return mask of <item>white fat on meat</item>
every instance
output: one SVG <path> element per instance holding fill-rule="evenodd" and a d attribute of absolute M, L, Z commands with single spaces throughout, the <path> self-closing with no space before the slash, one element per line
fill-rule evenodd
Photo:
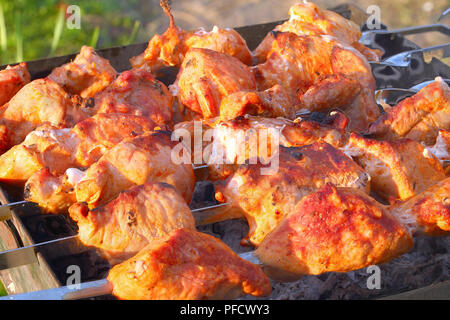
<path fill-rule="evenodd" d="M 68 168 L 65 173 L 67 180 L 68 183 L 74 186 L 81 182 L 85 177 L 86 173 L 83 171 L 76 168 Z"/>
<path fill-rule="evenodd" d="M 425 148 L 426 152 L 428 152 L 432 154 L 438 159 L 441 161 L 448 160 L 450 159 L 450 140 L 444 138 L 443 133 L 443 131 L 440 131 L 435 144 L 434 146 Z"/>

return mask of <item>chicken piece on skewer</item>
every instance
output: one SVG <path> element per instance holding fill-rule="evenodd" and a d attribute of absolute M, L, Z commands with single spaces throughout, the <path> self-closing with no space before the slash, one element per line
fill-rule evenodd
<path fill-rule="evenodd" d="M 85 203 L 76 203 L 69 208 L 70 217 L 77 222 L 79 230 L 79 238 L 84 245 L 96 247 L 100 249 L 103 256 L 113 265 L 121 262 L 132 257 L 152 241 L 166 236 L 173 230 L 184 228 L 195 230 L 195 222 L 191 212 L 185 201 L 173 186 L 163 183 L 149 182 L 143 185 L 137 186 L 121 193 L 112 201 L 91 211 Z"/>
<path fill-rule="evenodd" d="M 223 121 L 226 120 L 230 120 L 247 114 L 265 117 L 281 117 L 293 120 L 296 118 L 296 105 L 297 101 L 293 100 L 286 91 L 280 85 L 276 85 L 264 91 L 257 92 L 242 91 L 231 94 L 223 98 L 219 106 L 219 119 Z"/>
<path fill-rule="evenodd" d="M 409 139 L 402 139 L 391 142 L 368 139 L 354 133 L 352 133 L 347 144 L 342 150 L 364 168 L 368 172 L 371 177 L 371 190 L 390 202 L 398 200 L 405 200 L 426 189 L 426 188 L 439 181 L 445 179 L 445 173 L 439 161 L 432 155 L 419 142 Z"/>
<path fill-rule="evenodd" d="M 243 160 L 241 164 L 252 155 L 256 155 L 262 159 L 269 159 L 271 155 L 271 142 L 273 141 L 278 152 L 278 144 L 285 147 L 300 147 L 320 141 L 326 142 L 338 148 L 344 146 L 347 140 L 346 127 L 348 120 L 344 114 L 334 110 L 324 118 L 319 121 L 298 118 L 293 121 L 281 118 L 266 118 L 247 115 L 226 121 L 219 121 L 214 118 L 209 120 L 180 122 L 175 125 L 174 131 L 191 155 L 192 163 L 196 165 L 209 164 L 209 179 L 215 180 L 226 178 L 239 167 L 239 160 Z M 252 138 L 267 144 L 266 153 L 250 143 Z M 243 151 L 243 158 L 239 157 L 238 151 Z M 244 149 L 236 148 L 238 143 Z"/>
<path fill-rule="evenodd" d="M 53 174 L 63 174 L 65 170 L 71 167 L 86 168 L 95 162 L 108 150 L 127 137 L 133 137 L 153 130 L 158 125 L 147 118 L 125 114 L 97 114 L 78 123 L 71 129 L 62 129 L 49 125 L 44 125 L 29 133 L 23 142 L 15 146 L 0 156 L 0 181 L 16 184 L 23 184 L 36 172 L 45 167 Z"/>
<path fill-rule="evenodd" d="M 81 171 L 75 168 L 70 168 L 62 175 L 52 175 L 48 169 L 42 169 L 35 173 L 26 183 L 24 195 L 25 199 L 39 204 L 43 211 L 51 213 L 58 213 L 65 212 L 69 206 L 76 202 L 85 202 L 91 210 L 115 198 L 119 193 L 136 185 L 140 185 L 150 181 L 159 182 L 165 182 L 174 186 L 185 199 L 186 203 L 190 203 L 195 184 L 195 178 L 192 166 L 189 158 L 172 159 L 172 152 L 179 143 L 171 140 L 170 133 L 159 131 L 145 133 L 137 137 L 125 139 L 114 147 L 106 151 L 102 157 L 85 171 Z"/>
<path fill-rule="evenodd" d="M 450 131 L 446 130 L 440 130 L 438 135 L 436 139 L 436 142 L 433 146 L 425 148 L 438 159 L 440 160 L 444 168 L 448 167 L 447 168 L 447 176 L 450 172 Z"/>
<path fill-rule="evenodd" d="M 326 272 L 346 272 L 359 269 L 367 266 L 386 262 L 412 249 L 413 245 L 413 240 L 407 228 L 391 216 L 387 208 L 359 190 L 335 187 L 330 184 L 303 198 L 297 205 L 262 242 L 255 252 L 256 256 L 267 266 L 266 272 L 279 278 L 297 278 L 303 275 L 317 275 Z"/>
<path fill-rule="evenodd" d="M 390 207 L 390 212 L 413 232 L 424 233 L 431 235 L 440 235 L 450 232 L 450 177 L 431 186 L 421 193 L 416 195 L 404 202 L 396 204 Z"/>
<path fill-rule="evenodd" d="M 47 79 L 37 79 L 24 86 L 13 98 L 0 109 L 0 127 L 2 124 L 6 130 L 2 130 L 3 135 L 0 137 L 0 141 L 9 148 L 22 142 L 29 133 L 38 127 L 45 123 L 62 128 L 72 127 L 80 121 L 88 117 L 88 111 L 80 107 L 81 101 L 78 96 L 71 96 L 64 91 L 58 84 L 46 78 Z"/>
<path fill-rule="evenodd" d="M 80 52 L 73 61 L 62 66 L 55 68 L 49 76 L 49 78 L 60 85 L 71 94 L 77 94 L 84 98 L 88 98 L 93 96 L 98 92 L 104 89 L 113 81 L 117 74 L 117 71 L 113 68 L 108 60 L 101 57 L 97 54 L 93 48 L 87 46 L 83 46 Z"/>
<path fill-rule="evenodd" d="M 113 294 L 121 299 L 142 300 L 160 300 L 171 299 L 175 300 L 220 299 L 234 299 L 246 294 L 257 296 L 268 296 L 271 292 L 271 286 L 269 280 L 260 267 L 244 260 L 237 255 L 222 241 L 212 236 L 189 229 L 178 229 L 165 237 L 154 241 L 132 258 L 113 267 L 108 274 L 108 281 L 113 285 Z"/>
<path fill-rule="evenodd" d="M 294 121 L 280 118 L 267 118 L 248 116 L 222 122 L 215 125 L 211 142 L 204 149 L 204 158 L 209 167 L 209 179 L 213 180 L 224 179 L 233 173 L 242 164 L 249 160 L 264 163 L 269 160 L 273 152 L 278 152 L 279 146 L 288 147 L 299 147 L 318 142 L 326 142 L 336 147 L 343 146 L 346 139 L 345 128 L 347 120 L 342 113 L 337 112 L 325 119 L 330 123 L 320 123 L 299 118 Z"/>
<path fill-rule="evenodd" d="M 215 51 L 207 49 L 192 48 L 186 54 L 179 72 L 175 84 L 170 87 L 183 105 L 206 118 L 212 118 L 218 116 L 220 111 L 219 107 L 223 98 L 233 93 L 241 91 L 256 91 L 255 79 L 249 68 L 237 59 Z"/>
<path fill-rule="evenodd" d="M 8 67 L 0 72 L 0 107 L 6 103 L 25 85 L 30 82 L 30 75 L 26 63 L 21 63 L 14 66 L 6 66 Z"/>
<path fill-rule="evenodd" d="M 265 117 L 280 117 L 295 120 L 298 101 L 292 99 L 288 92 L 278 85 L 273 86 L 273 87 L 263 91 L 240 91 L 224 96 L 220 103 L 218 108 L 217 117 L 210 119 L 218 121 L 230 120 L 241 116 L 250 115 Z M 179 108 L 179 112 L 174 112 L 174 122 L 176 123 L 203 119 L 202 115 L 199 114 L 178 104 Z"/>
<path fill-rule="evenodd" d="M 257 83 L 258 90 L 265 90 L 277 84 L 281 85 L 294 99 L 298 99 L 298 111 L 323 111 L 331 109 L 340 109 L 350 118 L 349 129 L 353 131 L 362 131 L 367 130 L 369 124 L 377 119 L 380 112 L 375 100 L 375 82 L 370 66 L 365 58 L 353 48 L 342 44 L 333 38 L 325 36 L 298 36 L 292 33 L 278 32 L 270 35 L 273 40 L 265 62 L 251 68 Z"/>
<path fill-rule="evenodd" d="M 252 244 L 258 245 L 270 231 L 274 229 L 286 214 L 291 212 L 300 199 L 328 183 L 332 183 L 338 186 L 355 188 L 369 193 L 369 177 L 361 167 L 347 157 L 344 153 L 328 144 L 323 142 L 297 148 L 281 148 L 278 155 L 278 168 L 269 174 L 261 170 L 267 169 L 268 165 L 241 165 L 238 170 L 226 180 L 216 183 L 216 199 L 221 202 L 226 202 L 231 205 L 223 209 L 223 215 L 217 217 L 234 218 L 245 216 L 249 225 L 249 233 L 247 237 Z M 276 161 L 275 156 L 270 161 Z"/>
<path fill-rule="evenodd" d="M 298 3 L 292 6 L 289 11 L 290 19 L 282 24 L 274 28 L 273 32 L 290 32 L 299 35 L 306 35 L 311 36 L 326 35 L 331 36 L 343 43 L 352 46 L 370 61 L 379 61 L 382 55 L 382 51 L 371 49 L 358 42 L 361 37 L 360 27 L 353 22 L 332 11 L 319 8 L 317 5 L 311 2 L 304 2 Z M 254 51 L 254 63 L 263 63 L 266 59 L 267 53 L 270 49 L 272 40 L 270 36 L 267 36 Z"/>
<path fill-rule="evenodd" d="M 422 89 L 416 94 L 401 101 L 378 119 L 370 126 L 368 133 L 374 138 L 388 140 L 394 140 L 403 137 L 413 139 L 427 145 L 433 145 L 435 142 L 440 129 L 450 130 L 450 88 L 442 78 L 438 77 L 434 81 Z"/>
<path fill-rule="evenodd" d="M 211 32 L 207 32 L 202 28 L 192 31 L 186 31 L 176 26 L 167 1 L 160 1 L 161 5 L 170 20 L 169 28 L 161 35 L 156 35 L 150 40 L 147 49 L 141 54 L 131 59 L 130 62 L 133 68 L 144 68 L 156 74 L 160 68 L 171 66 L 180 66 L 187 51 L 191 48 L 203 48 L 212 50 L 223 53 L 238 59 L 245 64 L 250 65 L 252 61 L 251 53 L 248 48 L 244 39 L 234 29 L 222 29 L 215 26 Z"/>
<path fill-rule="evenodd" d="M 98 93 L 93 99 L 87 100 L 87 103 L 94 113 L 124 113 L 137 115 L 147 117 L 159 125 L 165 125 L 171 123 L 172 119 L 172 102 L 173 98 L 166 86 L 161 82 L 155 79 L 152 74 L 142 69 L 125 71 L 118 76 L 106 89 Z"/>

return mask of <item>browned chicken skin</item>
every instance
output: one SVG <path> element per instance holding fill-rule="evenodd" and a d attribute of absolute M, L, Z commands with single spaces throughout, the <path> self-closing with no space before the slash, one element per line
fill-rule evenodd
<path fill-rule="evenodd" d="M 157 131 L 145 133 L 134 138 L 127 138 L 112 148 L 106 151 L 101 158 L 84 172 L 73 168 L 67 169 L 64 175 L 53 175 L 46 169 L 41 169 L 28 180 L 25 187 L 25 199 L 38 203 L 43 210 L 52 213 L 62 213 L 71 205 L 76 202 L 86 202 L 91 210 L 115 198 L 120 192 L 136 185 L 140 185 L 149 181 L 160 182 L 165 182 L 174 186 L 180 193 L 188 204 L 191 200 L 195 184 L 195 178 L 192 166 L 189 159 L 180 164 L 171 160 L 171 152 L 178 143 L 171 140 L 170 133 Z"/>
<path fill-rule="evenodd" d="M 431 186 L 421 193 L 416 195 L 404 202 L 393 205 L 390 209 L 393 215 L 414 232 L 425 233 L 431 235 L 439 235 L 450 232 L 450 178 L 447 178 Z"/>
<path fill-rule="evenodd" d="M 298 3 L 292 6 L 289 11 L 290 19 L 282 24 L 275 27 L 274 31 L 285 32 L 290 32 L 299 35 L 307 35 L 311 36 L 324 35 L 328 35 L 333 37 L 345 44 L 350 45 L 360 52 L 370 61 L 379 61 L 383 53 L 378 50 L 371 49 L 358 42 L 361 36 L 360 27 L 353 22 L 332 11 L 322 9 L 312 2 L 304 2 Z M 267 52 L 270 48 L 271 41 L 270 37 L 266 37 L 254 52 L 254 63 L 261 63 L 265 61 Z"/>
<path fill-rule="evenodd" d="M 111 65 L 109 61 L 99 56 L 92 47 L 83 46 L 80 52 L 73 61 L 62 66 L 54 69 L 48 77 L 60 85 L 71 94 L 77 94 L 84 98 L 88 98 L 93 96 L 98 92 L 104 89 L 113 81 L 117 74 L 116 70 Z"/>
<path fill-rule="evenodd" d="M 351 104 L 355 97 L 361 93 L 361 87 L 357 80 L 349 78 L 341 74 L 337 75 L 333 75 L 327 76 L 322 79 L 318 79 L 316 83 L 304 92 L 300 92 L 298 96 L 301 108 L 313 112 L 327 110 L 331 108 L 337 108 Z"/>
<path fill-rule="evenodd" d="M 77 222 L 79 230 L 79 238 L 84 245 L 98 247 L 112 265 L 130 258 L 154 240 L 166 236 L 173 230 L 184 228 L 195 230 L 195 222 L 190 210 L 185 201 L 173 186 L 163 183 L 148 182 L 143 185 L 137 186 L 121 193 L 112 201 L 91 211 L 85 203 L 76 203 L 69 208 L 70 217 Z"/>
<path fill-rule="evenodd" d="M 444 170 L 438 160 L 433 156 L 419 143 L 410 139 L 402 139 L 391 142 L 385 141 L 380 141 L 364 138 L 354 133 L 351 133 L 348 144 L 343 149 L 346 154 L 350 156 L 368 172 L 371 177 L 371 190 L 382 196 L 385 200 L 394 201 L 399 199 L 403 200 L 407 199 L 424 190 L 430 186 L 445 178 Z"/>
<path fill-rule="evenodd" d="M 230 120 L 247 114 L 264 117 L 281 117 L 293 120 L 296 118 L 296 105 L 297 101 L 293 100 L 286 91 L 280 85 L 276 85 L 264 91 L 257 92 L 241 91 L 225 96 L 222 100 L 219 107 L 219 120 Z"/>
<path fill-rule="evenodd" d="M 286 216 L 271 233 L 267 235 L 256 251 L 256 254 L 263 263 L 272 269 L 272 273 L 277 277 L 298 277 L 302 275 L 311 274 L 317 275 L 326 272 L 345 272 L 362 268 L 371 265 L 386 262 L 412 249 L 413 245 L 413 240 L 407 229 L 393 217 L 389 213 L 387 209 L 363 192 L 352 188 L 336 188 L 330 184 L 303 198 L 292 211 L 288 212 Z"/>
<path fill-rule="evenodd" d="M 161 5 L 168 16 L 170 20 L 170 27 L 161 35 L 156 35 L 150 40 L 147 48 L 142 54 L 131 59 L 130 62 L 133 68 L 145 68 L 152 72 L 156 72 L 163 67 L 174 66 L 180 66 L 187 51 L 191 48 L 202 48 L 209 49 L 229 55 L 238 59 L 247 65 L 251 65 L 251 54 L 244 39 L 234 29 L 222 29 L 215 27 L 211 32 L 207 32 L 202 28 L 192 31 L 186 31 L 176 26 L 169 7 L 165 1 L 161 1 Z"/>
<path fill-rule="evenodd" d="M 256 91 L 255 79 L 249 68 L 237 59 L 215 51 L 207 49 L 192 48 L 186 54 L 174 85 L 173 89 L 178 96 L 181 103 L 188 108 L 200 114 L 205 118 L 212 118 L 218 116 L 220 112 L 220 104 L 222 99 L 230 94 L 242 91 Z"/>
<path fill-rule="evenodd" d="M 143 69 L 124 71 L 104 90 L 95 95 L 94 99 L 87 103 L 93 103 L 92 110 L 95 113 L 124 113 L 137 115 L 146 117 L 160 125 L 170 124 L 172 121 L 172 102 L 173 98 L 166 86 L 161 82 L 155 79 L 152 74 L 144 70 Z"/>
<path fill-rule="evenodd" d="M 21 63 L 14 66 L 9 66 L 1 71 L 0 72 L 0 107 L 6 103 L 25 85 L 30 82 L 30 75 L 26 63 Z"/>
<path fill-rule="evenodd" d="M 410 138 L 428 145 L 434 144 L 437 136 L 440 129 L 450 130 L 450 88 L 439 76 L 435 81 L 423 88 L 416 94 L 401 101 L 378 119 L 370 126 L 368 133 L 375 138 L 387 140 L 394 140 L 403 137 Z"/>
<path fill-rule="evenodd" d="M 189 229 L 178 229 L 166 237 L 152 242 L 132 258 L 112 268 L 109 273 L 108 280 L 113 285 L 113 294 L 121 299 L 142 300 L 160 300 L 233 299 L 248 294 L 255 296 L 268 296 L 271 291 L 270 281 L 259 267 L 242 259 L 220 240 L 208 235 Z"/>
<path fill-rule="evenodd" d="M 19 90 L 13 98 L 0 109 L 0 124 L 6 127 L 6 136 L 0 137 L 0 141 L 7 141 L 8 147 L 21 143 L 30 132 L 44 123 L 63 128 L 68 127 L 72 127 L 78 122 L 87 118 L 89 113 L 84 108 L 80 108 L 80 101 L 79 97 L 71 96 L 64 91 L 61 86 L 49 79 L 45 78 L 32 81 Z"/>
<path fill-rule="evenodd" d="M 236 218 L 244 215 L 249 224 L 249 240 L 253 245 L 258 245 L 270 231 L 274 229 L 278 224 L 294 207 L 301 198 L 329 183 L 344 187 L 350 187 L 369 192 L 369 177 L 356 163 L 352 161 L 339 150 L 324 142 L 297 148 L 281 148 L 279 152 L 279 161 L 278 170 L 273 173 L 264 175 L 261 169 L 268 166 L 259 164 L 240 166 L 238 170 L 225 181 L 216 183 L 216 199 L 230 204 L 219 218 Z"/>
<path fill-rule="evenodd" d="M 355 131 L 366 131 L 370 123 L 376 120 L 379 115 L 379 110 L 374 97 L 375 82 L 368 62 L 361 54 L 351 47 L 343 45 L 335 39 L 325 36 L 298 36 L 292 33 L 278 32 L 269 35 L 272 37 L 271 47 L 267 54 L 267 60 L 263 63 L 251 68 L 257 83 L 258 90 L 265 90 L 276 84 L 281 85 L 294 99 L 298 99 L 299 103 L 297 107 L 299 111 L 319 111 L 339 108 L 350 118 L 349 129 Z"/>
<path fill-rule="evenodd" d="M 359 44 L 360 30 L 354 23 L 308 2 L 290 8 L 291 18 L 268 34 L 252 56 L 243 38 L 234 30 L 222 29 L 186 31 L 176 27 L 167 1 L 160 1 L 171 22 L 167 31 L 151 39 L 145 52 L 130 60 L 133 69 L 118 74 L 107 60 L 96 54 L 93 48 L 84 46 L 74 61 L 55 69 L 48 78 L 31 81 L 25 63 L 0 71 L 0 154 L 9 148 L 0 158 L 0 181 L 25 185 L 24 199 L 39 203 L 44 213 L 62 213 L 69 209 L 70 216 L 78 223 L 80 240 L 86 245 L 97 247 L 114 266 L 108 277 L 115 295 L 121 299 L 231 299 L 247 294 L 258 296 L 271 294 L 270 282 L 260 268 L 240 258 L 218 239 L 196 231 L 194 218 L 188 206 L 196 184 L 190 159 L 177 163 L 173 158 L 175 147 L 183 146 L 165 131 L 180 120 L 201 119 L 200 126 L 203 130 L 213 129 L 212 141 L 200 140 L 202 155 L 187 141 L 181 141 L 193 150 L 182 154 L 209 166 L 209 179 L 215 181 L 217 201 L 230 203 L 204 223 L 245 217 L 249 225 L 249 233 L 242 243 L 258 246 L 256 253 L 274 279 L 296 279 L 302 275 L 329 272 L 345 272 L 388 261 L 412 249 L 414 231 L 436 236 L 450 231 L 450 181 L 439 161 L 449 159 L 450 149 L 449 87 L 440 78 L 412 97 L 404 100 L 381 117 L 374 98 L 375 83 L 368 60 L 379 60 L 381 53 Z M 181 67 L 176 81 L 170 90 L 152 75 L 169 66 Z M 322 123 L 296 118 L 296 112 L 331 111 L 330 116 Z M 257 145 L 268 143 L 266 152 L 250 150 L 252 141 L 246 134 L 256 130 Z M 186 129 L 193 139 L 194 121 L 175 124 L 175 129 Z M 372 191 L 394 204 L 386 207 L 367 195 Z M 372 134 L 376 141 L 347 131 Z M 270 140 L 260 141 L 262 130 L 266 130 Z M 235 154 L 244 146 L 244 155 Z M 236 138 L 244 134 L 244 143 Z"/>
<path fill-rule="evenodd" d="M 29 133 L 23 142 L 15 146 L 0 156 L 0 181 L 5 181 L 11 183 L 24 183 L 36 172 L 45 167 L 53 174 L 63 174 L 65 170 L 71 167 L 86 168 L 95 162 L 108 150 L 126 138 L 136 136 L 154 129 L 158 125 L 147 118 L 125 114 L 98 114 L 80 122 L 71 129 L 61 129 L 48 125 L 44 125 Z"/>
<path fill-rule="evenodd" d="M 326 142 L 336 147 L 342 146 L 345 142 L 345 130 L 346 120 L 344 114 L 337 113 L 329 117 L 331 124 L 320 124 L 316 122 L 299 118 L 294 121 L 281 118 L 267 118 L 250 116 L 240 117 L 232 120 L 219 122 L 215 124 L 211 142 L 203 146 L 203 158 L 209 166 L 209 179 L 214 180 L 227 178 L 231 174 L 242 164 L 247 160 L 258 158 L 258 162 L 269 160 L 273 152 L 278 152 L 279 146 L 288 147 L 299 147 L 318 142 Z M 261 149 L 262 145 L 266 145 L 265 151 Z M 259 145 L 251 144 L 256 140 Z"/>

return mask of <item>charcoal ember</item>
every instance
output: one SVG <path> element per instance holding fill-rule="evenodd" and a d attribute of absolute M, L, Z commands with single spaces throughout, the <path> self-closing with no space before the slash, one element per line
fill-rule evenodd
<path fill-rule="evenodd" d="M 81 272 L 80 274 L 82 282 L 89 281 L 98 280 L 106 277 L 111 266 L 103 259 L 99 256 L 95 250 L 89 250 L 84 252 L 61 257 L 57 259 L 51 260 L 48 262 L 51 264 L 56 275 L 63 285 L 65 285 L 72 273 L 68 271 L 69 266 L 78 266 Z"/>
<path fill-rule="evenodd" d="M 213 183 L 210 181 L 198 181 L 196 184 L 192 200 L 190 204 L 191 209 L 200 208 L 217 204 L 217 202 L 215 199 L 215 189 Z"/>
<path fill-rule="evenodd" d="M 30 232 L 32 236 L 35 243 L 37 243 L 77 234 L 77 228 L 70 219 L 62 215 L 44 215 L 40 214 L 35 216 L 23 217 L 22 220 L 24 224 Z"/>
<path fill-rule="evenodd" d="M 248 231 L 248 225 L 246 221 L 242 219 L 235 219 L 212 224 L 203 226 L 199 226 L 197 230 L 212 235 L 220 239 L 226 243 L 234 252 L 239 253 L 246 252 L 254 250 L 254 247 L 248 246 L 242 246 L 240 243 L 241 239 L 247 235 Z"/>

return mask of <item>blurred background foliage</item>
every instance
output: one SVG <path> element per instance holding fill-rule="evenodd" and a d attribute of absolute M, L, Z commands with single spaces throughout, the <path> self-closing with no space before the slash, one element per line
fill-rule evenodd
<path fill-rule="evenodd" d="M 0 36 L 1 64 L 18 62 L 78 52 L 82 45 L 92 45 L 97 48 L 104 48 L 148 41 L 153 34 L 162 32 L 168 27 L 168 20 L 159 6 L 159 0 L 38 0 L 0 0 Z M 280 20 L 288 17 L 288 8 L 298 0 L 172 0 L 172 7 L 176 22 L 182 28 L 191 29 L 202 26 L 208 29 L 215 25 L 223 27 L 232 27 Z M 414 0 L 344 0 L 340 1 L 319 0 L 314 1 L 323 7 L 330 8 L 342 3 L 353 3 L 365 10 L 371 4 L 380 5 L 382 22 L 392 28 L 435 23 L 441 12 L 450 5 L 450 0 L 436 0 L 432 1 Z M 78 5 L 81 10 L 81 29 L 68 29 L 65 22 L 68 17 L 65 13 L 68 5 Z M 437 35 L 421 35 L 412 40 L 423 46 L 435 44 L 449 41 Z"/>

